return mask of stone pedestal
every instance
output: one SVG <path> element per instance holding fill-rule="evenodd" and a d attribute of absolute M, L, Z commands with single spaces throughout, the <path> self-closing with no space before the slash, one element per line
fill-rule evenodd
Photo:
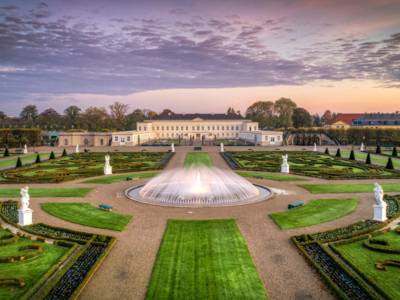
<path fill-rule="evenodd" d="M 104 166 L 104 175 L 112 175 L 112 166 Z"/>
<path fill-rule="evenodd" d="M 387 220 L 387 214 L 386 216 L 387 210 L 387 205 L 384 201 L 382 204 L 378 205 L 375 204 L 373 207 L 374 209 L 374 213 L 373 220 L 381 222 L 383 222 Z"/>
<path fill-rule="evenodd" d="M 223 153 L 224 151 L 224 145 L 222 142 L 220 145 L 220 152 Z"/>
<path fill-rule="evenodd" d="M 33 210 L 29 208 L 23 210 L 21 209 L 18 210 L 18 224 L 21 226 L 31 225 L 32 223 L 32 214 Z"/>
<path fill-rule="evenodd" d="M 285 163 L 287 164 L 283 163 L 281 166 L 281 173 L 284 173 L 288 174 L 289 172 L 289 164 Z"/>

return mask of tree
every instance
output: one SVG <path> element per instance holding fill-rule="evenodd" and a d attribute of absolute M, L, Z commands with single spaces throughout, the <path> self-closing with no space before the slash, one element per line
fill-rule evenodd
<path fill-rule="evenodd" d="M 386 169 L 393 170 L 394 168 L 393 161 L 392 163 L 392 159 L 393 158 L 389 157 L 386 165 Z"/>
<path fill-rule="evenodd" d="M 145 117 L 147 119 L 151 120 L 158 116 L 158 114 L 154 111 L 148 109 L 144 109 L 142 110 Z"/>
<path fill-rule="evenodd" d="M 330 110 L 326 110 L 323 115 L 322 114 L 321 120 L 324 125 L 328 124 L 332 121 L 334 117 Z"/>
<path fill-rule="evenodd" d="M 240 110 L 234 111 L 236 110 L 232 107 L 229 107 L 226 114 L 229 116 L 236 116 L 241 115 Z"/>
<path fill-rule="evenodd" d="M 80 119 L 83 128 L 89 131 L 100 131 L 109 128 L 111 128 L 112 124 L 111 125 L 112 121 L 110 117 L 105 108 L 101 107 L 102 108 L 94 107 L 89 107 L 81 114 Z"/>
<path fill-rule="evenodd" d="M 158 115 L 161 117 L 166 117 L 173 116 L 175 114 L 172 110 L 168 109 L 163 109 L 163 111 Z"/>
<path fill-rule="evenodd" d="M 3 155 L 5 157 L 9 157 L 10 155 L 8 147 L 6 147 Z"/>
<path fill-rule="evenodd" d="M 370 165 L 371 163 L 371 157 L 369 152 L 367 155 L 367 157 L 365 163 Z"/>
<path fill-rule="evenodd" d="M 62 153 L 62 157 L 63 157 L 67 156 L 67 152 L 65 148 L 64 148 Z"/>
<path fill-rule="evenodd" d="M 81 111 L 82 110 L 78 107 L 74 105 L 68 107 L 64 110 L 64 114 L 66 121 L 66 127 L 69 128 L 77 128 L 79 123 L 79 119 Z"/>
<path fill-rule="evenodd" d="M 392 154 L 393 157 L 397 157 L 398 156 L 397 149 L 396 147 L 393 147 Z"/>
<path fill-rule="evenodd" d="M 53 130 L 62 128 L 62 120 L 61 116 L 57 111 L 52 108 L 49 108 L 45 110 L 38 116 L 38 124 L 41 129 Z"/>
<path fill-rule="evenodd" d="M 258 101 L 249 106 L 246 111 L 246 118 L 259 123 L 259 128 L 263 129 L 266 128 L 273 128 L 275 125 L 275 121 L 276 117 L 274 115 L 274 103 L 270 101 Z"/>
<path fill-rule="evenodd" d="M 327 155 L 330 155 L 329 149 L 327 148 L 326 148 L 324 153 Z"/>
<path fill-rule="evenodd" d="M 49 160 L 52 160 L 56 158 L 54 153 L 52 150 L 49 157 Z"/>
<path fill-rule="evenodd" d="M 111 113 L 111 117 L 115 126 L 118 130 L 123 130 L 124 128 L 125 116 L 128 110 L 129 106 L 127 104 L 119 103 L 121 102 L 116 102 L 109 106 Z"/>
<path fill-rule="evenodd" d="M 349 155 L 349 160 L 353 160 L 354 162 L 355 158 L 355 154 L 353 149 L 351 149 L 350 156 Z"/>
<path fill-rule="evenodd" d="M 15 167 L 17 168 L 22 167 L 22 162 L 20 157 L 18 157 L 16 162 L 16 166 Z"/>
<path fill-rule="evenodd" d="M 135 109 L 132 113 L 128 114 L 125 119 L 125 129 L 128 130 L 136 130 L 137 124 L 137 122 L 142 122 L 145 120 L 145 116 L 143 111 L 139 109 Z"/>
<path fill-rule="evenodd" d="M 38 152 L 36 158 L 35 163 L 40 163 L 41 162 L 41 158 L 39 153 Z"/>
<path fill-rule="evenodd" d="M 335 156 L 339 158 L 341 157 L 341 153 L 340 148 L 338 148 Z"/>
<path fill-rule="evenodd" d="M 312 125 L 312 117 L 310 113 L 306 110 L 303 108 L 296 108 L 293 110 L 292 119 L 293 125 L 295 128 L 306 127 L 311 127 Z"/>
<path fill-rule="evenodd" d="M 322 124 L 322 120 L 320 116 L 318 114 L 314 114 L 312 117 L 312 125 L 315 127 L 320 127 L 324 124 Z"/>
<path fill-rule="evenodd" d="M 26 105 L 22 110 L 20 114 L 20 117 L 23 122 L 25 126 L 30 127 L 36 125 L 36 121 L 38 117 L 38 111 L 36 106 L 34 105 Z"/>
<path fill-rule="evenodd" d="M 380 145 L 377 145 L 376 150 L 376 154 L 381 154 L 382 152 L 381 153 L 381 149 Z"/>
<path fill-rule="evenodd" d="M 293 124 L 292 119 L 293 112 L 294 110 L 297 106 L 295 102 L 288 98 L 281 98 L 275 102 L 274 106 L 274 110 L 278 115 L 278 126 L 281 127 L 285 128 L 292 127 Z"/>

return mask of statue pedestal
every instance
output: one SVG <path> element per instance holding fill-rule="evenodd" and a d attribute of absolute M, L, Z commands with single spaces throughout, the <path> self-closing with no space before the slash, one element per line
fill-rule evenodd
<path fill-rule="evenodd" d="M 281 173 L 285 173 L 288 174 L 289 172 L 289 164 L 282 164 L 281 167 Z"/>
<path fill-rule="evenodd" d="M 29 208 L 23 210 L 21 209 L 18 210 L 18 224 L 21 226 L 31 225 L 32 223 L 32 214 L 33 210 Z"/>
<path fill-rule="evenodd" d="M 387 205 L 384 201 L 383 203 L 379 205 L 375 205 L 373 206 L 374 210 L 374 213 L 373 220 L 381 222 L 383 222 L 387 220 L 387 214 L 386 216 L 387 209 Z"/>
<path fill-rule="evenodd" d="M 105 166 L 104 169 L 104 175 L 112 175 L 112 166 Z"/>

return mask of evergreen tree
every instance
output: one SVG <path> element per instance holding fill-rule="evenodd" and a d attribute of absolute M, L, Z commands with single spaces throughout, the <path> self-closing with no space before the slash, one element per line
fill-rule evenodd
<path fill-rule="evenodd" d="M 391 157 L 389 157 L 386 167 L 386 169 L 393 170 L 394 168 L 393 163 Z"/>
<path fill-rule="evenodd" d="M 40 163 L 41 161 L 40 155 L 38 152 L 36 158 L 35 163 Z"/>
<path fill-rule="evenodd" d="M 64 148 L 62 153 L 62 157 L 63 157 L 67 156 L 67 152 L 65 148 Z"/>
<path fill-rule="evenodd" d="M 8 147 L 6 147 L 4 153 L 4 155 L 2 156 L 6 157 L 10 156 L 10 155 Z"/>
<path fill-rule="evenodd" d="M 16 163 L 16 168 L 22 167 L 22 162 L 20 157 L 18 157 Z"/>
<path fill-rule="evenodd" d="M 393 157 L 397 157 L 398 156 L 397 152 L 397 148 L 395 147 L 393 147 L 392 154 Z"/>
<path fill-rule="evenodd" d="M 56 158 L 54 153 L 52 150 L 49 157 L 49 160 L 52 160 Z"/>
<path fill-rule="evenodd" d="M 336 157 L 340 157 L 339 158 L 341 157 L 341 153 L 340 148 L 338 148 L 336 153 Z"/>
<path fill-rule="evenodd" d="M 355 154 L 353 148 L 350 153 L 349 160 L 353 160 L 354 162 L 355 158 Z"/>
<path fill-rule="evenodd" d="M 370 153 L 368 153 L 366 159 L 365 163 L 367 164 L 371 164 L 371 158 Z"/>
<path fill-rule="evenodd" d="M 381 149 L 380 145 L 377 145 L 376 150 L 376 154 L 381 154 Z"/>
<path fill-rule="evenodd" d="M 324 153 L 327 155 L 330 155 L 329 149 L 327 148 L 326 148 Z"/>

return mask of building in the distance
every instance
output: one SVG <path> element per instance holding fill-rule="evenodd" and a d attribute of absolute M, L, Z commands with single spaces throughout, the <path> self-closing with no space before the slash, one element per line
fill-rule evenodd
<path fill-rule="evenodd" d="M 362 115 L 354 120 L 353 120 L 352 124 L 354 127 L 373 128 L 400 129 L 400 112 L 395 113 L 367 113 Z"/>
<path fill-rule="evenodd" d="M 258 126 L 258 122 L 253 122 L 238 115 L 214 114 L 171 114 L 166 116 L 160 116 L 151 120 L 137 123 L 137 130 L 106 133 L 90 132 L 60 133 L 59 146 L 69 146 L 78 144 L 86 146 L 103 146 L 107 145 L 118 146 L 136 146 L 154 140 L 186 140 L 199 141 L 226 140 L 240 139 L 259 145 L 281 145 L 283 141 L 283 132 L 279 131 L 267 131 L 259 130 Z"/>
<path fill-rule="evenodd" d="M 325 128 L 334 129 L 347 129 L 351 127 L 353 123 L 353 121 L 357 119 L 363 115 L 364 114 L 358 113 L 340 113 L 335 116 L 333 120 L 328 123 L 325 127 Z"/>

